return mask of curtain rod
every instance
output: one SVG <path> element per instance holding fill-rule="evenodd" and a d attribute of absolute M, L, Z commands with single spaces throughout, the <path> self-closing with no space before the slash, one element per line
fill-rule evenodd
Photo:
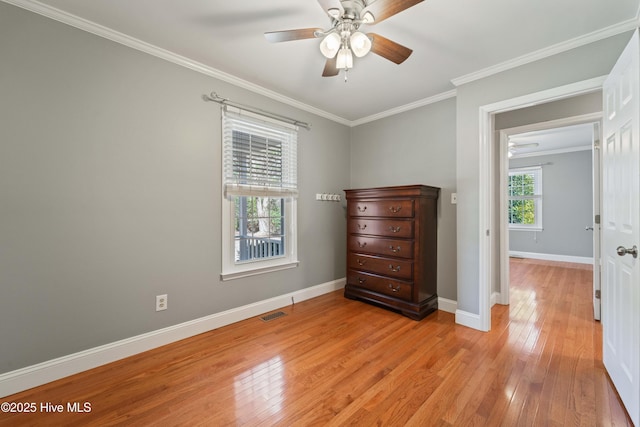
<path fill-rule="evenodd" d="M 248 106 L 234 102 L 220 96 L 215 92 L 211 92 L 211 95 L 202 95 L 202 99 L 206 102 L 215 102 L 221 105 L 227 105 L 245 110 L 250 112 L 281 121 L 310 130 L 312 126 L 308 123 L 277 114 L 268 112 L 260 109 Z"/>

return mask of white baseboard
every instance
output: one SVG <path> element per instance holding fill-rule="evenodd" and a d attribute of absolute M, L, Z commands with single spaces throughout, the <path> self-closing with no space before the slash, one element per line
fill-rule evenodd
<path fill-rule="evenodd" d="M 502 297 L 500 292 L 493 292 L 491 295 L 490 302 L 490 306 L 492 307 L 496 304 L 500 304 L 501 302 Z"/>
<path fill-rule="evenodd" d="M 347 279 L 343 278 L 329 282 L 222 312 L 115 342 L 51 360 L 0 375 L 0 398 L 109 363 L 218 328 L 290 305 L 292 301 L 301 302 L 343 288 Z"/>
<path fill-rule="evenodd" d="M 438 309 L 449 313 L 455 314 L 455 313 L 457 309 L 457 301 L 446 299 L 447 298 L 438 297 Z"/>
<path fill-rule="evenodd" d="M 460 325 L 482 331 L 484 330 L 481 323 L 480 315 L 463 311 L 461 310 L 456 310 L 455 315 L 455 322 Z"/>
<path fill-rule="evenodd" d="M 547 254 L 526 252 L 516 251 L 509 251 L 509 256 L 522 258 L 526 258 L 544 260 L 561 262 L 565 262 L 585 264 L 593 264 L 593 257 L 582 257 L 565 255 Z"/>

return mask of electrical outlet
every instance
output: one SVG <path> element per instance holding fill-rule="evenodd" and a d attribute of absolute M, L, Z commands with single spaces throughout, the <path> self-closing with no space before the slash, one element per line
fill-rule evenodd
<path fill-rule="evenodd" d="M 160 311 L 165 310 L 168 308 L 168 299 L 167 294 L 162 294 L 164 295 L 157 295 L 156 298 L 156 311 Z"/>

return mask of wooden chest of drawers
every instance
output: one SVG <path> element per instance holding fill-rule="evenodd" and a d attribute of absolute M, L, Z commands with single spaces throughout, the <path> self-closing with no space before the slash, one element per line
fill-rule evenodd
<path fill-rule="evenodd" d="M 418 185 L 350 190 L 345 190 L 347 203 L 347 280 L 344 296 L 374 303 L 396 310 L 413 319 L 419 320 L 437 309 L 437 201 L 440 188 Z"/>

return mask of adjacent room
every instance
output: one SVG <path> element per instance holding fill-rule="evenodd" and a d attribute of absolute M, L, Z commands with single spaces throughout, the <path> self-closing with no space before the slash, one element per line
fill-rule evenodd
<path fill-rule="evenodd" d="M 640 0 L 539 1 L 521 5 L 507 0 L 277 0 L 267 3 L 148 0 L 0 0 L 0 425 L 472 425 L 638 425 L 640 421 L 640 169 Z"/>

